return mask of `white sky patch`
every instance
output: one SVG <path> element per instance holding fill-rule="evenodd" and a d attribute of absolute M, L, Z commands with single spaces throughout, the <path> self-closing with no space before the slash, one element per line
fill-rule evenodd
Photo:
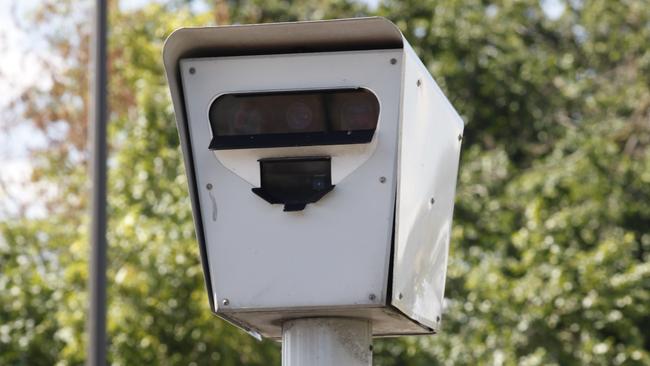
<path fill-rule="evenodd" d="M 34 43 L 29 34 L 22 30 L 16 22 L 16 18 L 20 19 L 37 5 L 37 0 L 23 0 L 21 1 L 4 1 L 0 2 L 0 53 L 2 53 L 2 60 L 0 63 L 0 108 L 5 108 L 7 103 L 18 95 L 27 86 L 33 84 L 38 81 L 39 69 L 36 65 L 37 56 L 30 48 Z"/>
<path fill-rule="evenodd" d="M 45 88 L 50 84 L 49 78 L 43 78 L 43 70 L 40 65 L 39 60 L 44 57 L 48 57 L 48 51 L 44 49 L 44 41 L 36 34 L 28 34 L 24 28 L 27 23 L 24 19 L 38 6 L 38 0 L 0 1 L 0 53 L 2 57 L 0 64 L 0 162 L 13 157 L 21 158 L 26 156 L 26 148 L 44 147 L 45 140 L 36 136 L 30 122 L 20 120 L 20 115 L 15 115 L 8 110 L 9 103 L 17 98 L 27 87 L 35 85 Z"/>
<path fill-rule="evenodd" d="M 560 18 L 565 11 L 566 5 L 562 0 L 542 0 L 541 3 L 542 8 L 547 17 L 552 20 L 556 20 Z"/>
<path fill-rule="evenodd" d="M 22 122 L 14 127 L 0 133 L 0 158 L 26 159 L 29 155 L 28 150 L 33 149 L 37 149 L 46 147 L 47 139 L 41 131 L 37 129 L 29 122 Z M 2 170 L 0 170 L 0 174 L 2 174 Z"/>
<path fill-rule="evenodd" d="M 3 169 L 2 186 L 0 186 L 0 220 L 2 220 L 19 214 L 21 209 L 26 209 L 25 215 L 30 218 L 41 218 L 46 216 L 47 212 L 44 205 L 38 203 L 39 201 L 38 197 L 42 194 L 38 184 L 31 184 L 25 185 L 24 182 L 29 181 L 32 170 L 31 165 L 27 159 L 22 158 L 20 159 L 15 159 L 3 163 Z M 54 187 L 47 187 L 51 191 L 48 195 L 53 195 Z"/>
<path fill-rule="evenodd" d="M 40 57 L 48 56 L 42 47 L 45 42 L 37 35 L 27 33 L 23 28 L 28 22 L 24 20 L 39 4 L 38 0 L 15 0 L 13 1 L 0 1 L 0 53 L 2 57 L 0 64 L 0 168 L 0 220 L 16 215 L 22 207 L 27 207 L 27 217 L 42 217 L 45 213 L 45 208 L 37 203 L 39 192 L 38 185 L 30 182 L 32 166 L 29 160 L 29 149 L 46 147 L 47 138 L 28 121 L 21 120 L 19 116 L 8 110 L 9 103 L 17 98 L 28 86 L 37 85 L 45 87 L 49 84 L 49 79 L 42 79 L 43 72 L 38 61 Z"/>
<path fill-rule="evenodd" d="M 361 3 L 365 3 L 368 7 L 371 10 L 375 10 L 378 8 L 381 1 L 379 0 L 360 0 Z"/>

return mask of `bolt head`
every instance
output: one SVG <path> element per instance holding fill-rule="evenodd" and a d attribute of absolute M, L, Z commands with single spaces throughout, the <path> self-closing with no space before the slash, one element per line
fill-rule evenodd
<path fill-rule="evenodd" d="M 369 300 L 374 301 L 376 299 L 376 295 L 374 294 L 370 294 L 369 296 Z"/>
<path fill-rule="evenodd" d="M 416 84 L 418 87 L 421 86 L 422 82 L 421 79 L 418 79 L 416 83 Z"/>
<path fill-rule="evenodd" d="M 189 73 L 191 74 L 195 74 L 196 70 L 194 67 L 192 67 L 189 69 Z"/>
<path fill-rule="evenodd" d="M 391 64 L 393 65 L 397 63 L 397 60 L 395 58 L 391 58 L 390 61 Z"/>
<path fill-rule="evenodd" d="M 385 183 L 386 181 L 386 177 L 383 177 L 383 176 L 379 178 L 380 183 Z"/>
<path fill-rule="evenodd" d="M 206 187 L 209 191 L 210 190 L 213 188 L 213 185 L 209 183 L 206 185 Z"/>
<path fill-rule="evenodd" d="M 399 300 L 403 299 L 403 294 L 401 293 L 398 294 L 398 298 Z"/>
<path fill-rule="evenodd" d="M 225 306 L 229 305 L 229 303 L 230 303 L 228 299 L 227 298 L 222 300 L 222 304 Z"/>

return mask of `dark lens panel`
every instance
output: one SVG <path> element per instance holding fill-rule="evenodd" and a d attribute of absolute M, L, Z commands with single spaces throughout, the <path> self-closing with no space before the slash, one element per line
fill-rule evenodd
<path fill-rule="evenodd" d="M 306 204 L 317 202 L 335 187 L 331 183 L 331 157 L 294 157 L 292 158 L 269 158 L 260 160 L 261 187 L 252 189 L 253 192 L 268 202 L 274 204 L 285 204 L 284 211 L 298 211 L 304 209 Z"/>
<path fill-rule="evenodd" d="M 279 92 L 269 93 L 229 94 L 221 96 L 214 101 L 209 110 L 209 118 L 213 136 L 210 149 L 227 149 L 340 144 L 366 143 L 371 141 L 378 121 L 379 111 L 379 104 L 374 94 L 365 89 L 339 89 L 333 90 Z"/>

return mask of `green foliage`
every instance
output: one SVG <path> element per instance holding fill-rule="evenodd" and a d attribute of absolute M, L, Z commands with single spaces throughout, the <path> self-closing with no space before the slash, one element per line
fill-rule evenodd
<path fill-rule="evenodd" d="M 440 335 L 376 341 L 376 365 L 492 364 L 518 365 L 650 364 L 650 80 L 650 6 L 645 0 L 591 0 L 558 2 L 566 8 L 559 18 L 550 18 L 538 1 L 411 0 L 382 2 L 377 12 L 397 23 L 467 122 L 459 180 L 446 293 L 448 303 Z M 206 13 L 194 14 L 183 0 L 124 13 L 114 6 L 111 15 L 111 129 L 109 314 L 110 359 L 114 365 L 177 364 L 261 365 L 279 364 L 279 345 L 268 341 L 258 342 L 210 314 L 195 240 L 185 175 L 171 106 L 161 64 L 162 42 L 175 27 L 193 25 L 266 22 L 367 15 L 369 10 L 357 3 L 340 0 L 320 1 L 219 1 Z M 46 218 L 17 217 L 0 223 L 0 365 L 81 364 L 84 360 L 87 262 L 84 165 L 72 147 L 36 154 L 37 180 L 56 186 Z M 84 55 L 80 54 L 50 96 L 59 104 L 78 96 Z M 50 116 L 34 102 L 28 116 L 44 126 L 61 121 L 61 115 Z M 67 113 L 72 136 L 84 135 L 83 113 Z M 49 8 L 51 16 L 65 16 L 73 7 Z"/>
<path fill-rule="evenodd" d="M 648 169 L 650 162 L 650 102 L 649 73 L 650 8 L 643 2 L 584 1 L 563 3 L 567 8 L 561 18 L 550 20 L 537 2 L 416 1 L 385 4 L 381 11 L 399 24 L 468 123 L 460 173 L 446 297 L 450 299 L 441 336 L 396 343 L 392 356 L 418 349 L 440 364 L 649 364 L 650 348 L 650 266 L 649 260 L 650 224 Z M 390 355 L 381 364 L 393 364 Z"/>

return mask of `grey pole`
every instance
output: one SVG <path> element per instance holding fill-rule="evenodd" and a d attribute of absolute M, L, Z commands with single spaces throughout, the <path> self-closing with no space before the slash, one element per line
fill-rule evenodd
<path fill-rule="evenodd" d="M 106 127 L 107 121 L 107 73 L 106 50 L 107 18 L 107 0 L 97 0 L 95 8 L 93 52 L 92 50 L 93 64 L 93 80 L 91 85 L 92 115 L 89 121 L 91 134 L 91 170 L 92 178 L 91 225 L 91 238 L 89 281 L 88 349 L 87 366 L 106 366 L 106 251 L 107 245 L 106 238 L 107 214 L 106 216 L 107 156 Z"/>
<path fill-rule="evenodd" d="M 283 324 L 282 331 L 282 366 L 372 366 L 372 326 L 370 320 L 343 318 L 306 318 L 288 321 Z"/>

